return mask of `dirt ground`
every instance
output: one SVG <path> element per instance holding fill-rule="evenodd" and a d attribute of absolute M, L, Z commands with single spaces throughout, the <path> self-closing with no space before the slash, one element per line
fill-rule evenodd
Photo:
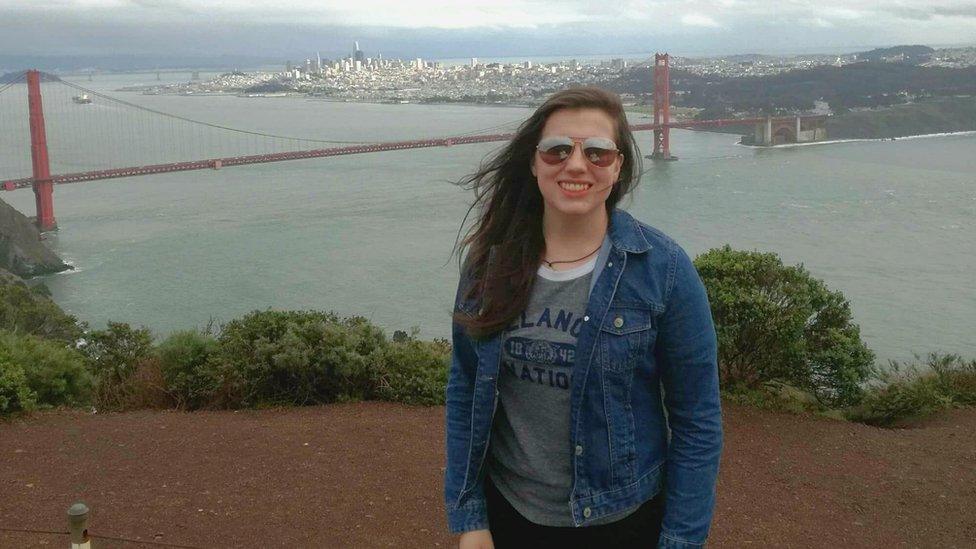
<path fill-rule="evenodd" d="M 371 402 L 278 410 L 188 413 L 151 411 L 116 414 L 52 411 L 0 424 L 0 548 L 67 546 L 67 535 L 8 533 L 3 528 L 66 531 L 66 511 L 75 500 L 92 507 L 91 534 L 202 547 L 455 547 L 457 538 L 448 533 L 442 498 L 444 451 L 444 409 Z M 954 410 L 913 429 L 887 430 L 818 418 L 773 413 L 725 404 L 726 439 L 709 547 L 907 547 L 976 548 L 976 409 Z M 94 539 L 93 548 L 150 546 L 114 540 Z"/>

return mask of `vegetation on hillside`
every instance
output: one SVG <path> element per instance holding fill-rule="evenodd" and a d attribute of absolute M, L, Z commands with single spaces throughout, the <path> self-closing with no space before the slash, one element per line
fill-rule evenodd
<path fill-rule="evenodd" d="M 717 112 L 739 112 L 755 114 L 783 114 L 812 109 L 816 100 L 825 100 L 835 113 L 858 107 L 879 107 L 905 103 L 927 97 L 976 96 L 976 66 L 963 68 L 925 67 L 906 62 L 902 63 L 867 61 L 837 67 L 828 65 L 790 71 L 768 76 L 735 78 L 715 75 L 701 76 L 677 69 L 671 70 L 672 105 L 694 107 Z M 618 92 L 645 95 L 653 88 L 652 67 L 635 67 L 632 71 L 607 85 Z"/>
<path fill-rule="evenodd" d="M 364 318 L 317 311 L 254 311 L 219 327 L 175 332 L 156 345 L 149 330 L 111 321 L 104 330 L 86 330 L 44 296 L 34 294 L 21 283 L 0 284 L 0 416 L 54 406 L 94 406 L 96 410 L 236 408 L 310 404 L 375 399 L 422 405 L 444 404 L 451 349 L 448 340 L 420 341 L 415 328 L 410 334 L 397 330 L 391 338 Z M 846 299 L 799 266 L 785 266 L 775 254 L 733 250 L 729 246 L 704 253 L 694 260 L 708 291 L 719 340 L 719 369 L 725 397 L 766 408 L 825 413 L 877 425 L 888 425 L 950 407 L 976 404 L 976 363 L 953 355 L 931 355 L 925 365 L 893 363 L 887 372 L 873 368 L 873 354 L 862 341 Z"/>
<path fill-rule="evenodd" d="M 976 97 L 946 97 L 908 104 L 896 105 L 887 108 L 864 111 L 851 111 L 828 118 L 826 126 L 828 138 L 890 138 L 915 135 L 976 130 Z"/>

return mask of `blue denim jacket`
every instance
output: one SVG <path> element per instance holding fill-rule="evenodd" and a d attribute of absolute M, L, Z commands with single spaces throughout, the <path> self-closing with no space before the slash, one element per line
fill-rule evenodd
<path fill-rule="evenodd" d="M 568 505 L 576 526 L 585 526 L 597 518 L 640 504 L 664 489 L 666 505 L 659 548 L 699 547 L 705 543 L 712 517 L 722 440 L 716 337 L 705 289 L 689 257 L 675 242 L 661 232 L 642 223 L 617 208 L 611 214 L 608 235 L 598 261 L 578 339 L 570 401 L 571 427 L 569 444 L 572 451 L 574 480 Z M 453 351 L 446 393 L 446 464 L 444 494 L 450 531 L 454 533 L 489 528 L 484 489 L 485 461 L 498 394 L 497 385 L 503 331 L 481 339 L 470 338 L 456 321 L 453 327 Z M 470 282 L 462 273 L 454 308 L 472 316 L 480 309 L 476 298 L 464 300 L 464 290 Z"/>

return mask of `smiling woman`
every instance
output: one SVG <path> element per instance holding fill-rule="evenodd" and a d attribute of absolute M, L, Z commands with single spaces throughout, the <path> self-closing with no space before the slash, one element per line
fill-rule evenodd
<path fill-rule="evenodd" d="M 639 181 L 640 158 L 617 95 L 597 88 L 574 88 L 554 94 L 524 122 L 511 142 L 465 181 L 475 191 L 480 217 L 460 246 L 461 274 L 455 302 L 452 358 L 446 395 L 446 466 L 444 493 L 450 531 L 460 534 L 461 548 L 520 547 L 697 547 L 705 542 L 711 521 L 722 435 L 715 333 L 704 288 L 688 256 L 674 241 L 615 206 Z"/>

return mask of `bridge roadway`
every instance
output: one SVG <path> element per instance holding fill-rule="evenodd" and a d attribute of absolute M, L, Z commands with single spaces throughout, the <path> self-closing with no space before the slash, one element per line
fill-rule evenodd
<path fill-rule="evenodd" d="M 54 175 L 50 176 L 54 184 L 62 184 L 125 177 L 183 171 L 207 169 L 218 169 L 222 167 L 260 163 L 398 150 L 437 147 L 510 140 L 515 134 L 505 133 L 428 139 L 407 141 L 376 143 L 329 148 L 220 158 L 132 167 Z M 650 123 L 629 125 L 632 131 L 647 131 L 666 128 L 681 129 L 755 124 L 767 121 L 766 117 L 741 119 L 690 120 L 670 122 L 666 125 Z M 9 191 L 31 186 L 34 181 L 32 177 L 3 181 L 2 188 Z M 774 122 L 781 120 L 795 120 L 795 117 L 772 118 Z M 819 116 L 800 117 L 807 119 L 823 118 Z"/>

